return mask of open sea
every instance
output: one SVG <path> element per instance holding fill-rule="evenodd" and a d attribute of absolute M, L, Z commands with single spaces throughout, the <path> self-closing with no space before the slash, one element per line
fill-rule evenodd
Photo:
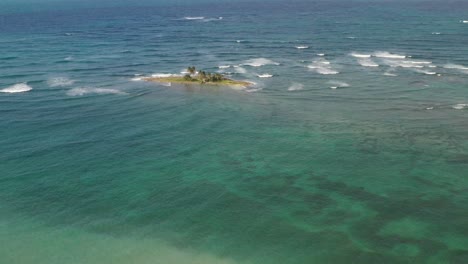
<path fill-rule="evenodd" d="M 178 1 L 66 1 L 2 0 L 0 7 L 0 264 L 208 264 L 441 263 L 468 264 L 468 0 L 283 0 L 228 1 L 224 0 Z M 256 83 L 246 88 L 191 86 L 140 81 L 143 76 L 178 74 L 190 65 L 207 71 L 223 73 L 232 78 Z"/>

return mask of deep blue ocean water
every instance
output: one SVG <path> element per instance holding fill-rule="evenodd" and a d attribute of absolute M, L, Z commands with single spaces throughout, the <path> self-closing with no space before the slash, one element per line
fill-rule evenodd
<path fill-rule="evenodd" d="M 116 2 L 10 1 L 0 4 L 0 245 L 0 263 L 16 264 L 87 263 L 388 263 L 467 263 L 468 253 L 468 1 L 201 1 L 197 2 L 171 1 Z M 223 73 L 233 78 L 256 83 L 245 89 L 141 82 L 143 75 L 178 74 L 190 65 L 209 71 Z"/>

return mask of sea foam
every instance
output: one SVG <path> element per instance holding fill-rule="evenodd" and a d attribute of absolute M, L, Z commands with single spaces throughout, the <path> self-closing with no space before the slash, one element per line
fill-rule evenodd
<path fill-rule="evenodd" d="M 85 87 L 77 87 L 79 88 L 74 88 L 68 91 L 67 94 L 67 95 L 72 96 L 82 96 L 88 94 L 117 94 L 121 95 L 126 94 L 126 93 L 116 89 L 101 88 Z"/>
<path fill-rule="evenodd" d="M 296 46 L 297 49 L 307 49 L 310 47 L 308 46 L 303 45 L 301 46 Z"/>
<path fill-rule="evenodd" d="M 27 92 L 31 90 L 33 88 L 25 83 L 19 83 L 3 89 L 1 90 L 0 91 L 0 92 L 5 93 L 20 93 Z"/>

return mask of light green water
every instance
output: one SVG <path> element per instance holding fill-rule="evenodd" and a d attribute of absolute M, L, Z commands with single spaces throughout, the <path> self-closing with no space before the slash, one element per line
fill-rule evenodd
<path fill-rule="evenodd" d="M 387 259 L 391 262 L 406 261 L 437 263 L 444 261 L 463 258 L 468 242 L 464 234 L 466 225 L 465 189 L 467 179 L 463 176 L 467 165 L 464 153 L 467 135 L 458 132 L 459 127 L 427 128 L 427 122 L 378 123 L 365 120 L 347 118 L 354 113 L 327 112 L 326 118 L 321 118 L 327 103 L 316 102 L 301 109 L 291 108 L 289 104 L 221 89 L 214 93 L 196 89 L 174 88 L 131 100 L 145 114 L 124 123 L 108 119 L 106 115 L 89 115 L 94 117 L 75 124 L 92 138 L 96 130 L 110 132 L 105 140 L 82 139 L 76 143 L 67 143 L 77 130 L 67 124 L 54 131 L 61 131 L 52 141 L 59 145 L 28 159 L 28 166 L 35 166 L 34 172 L 24 167 L 23 161 L 13 160 L 2 165 L 4 171 L 15 172 L 24 179 L 7 178 L 3 181 L 10 193 L 3 192 L 4 201 L 12 203 L 22 212 L 41 220 L 41 224 L 19 228 L 11 224 L 4 226 L 4 238 L 22 244 L 26 253 L 35 248 L 37 263 L 50 263 L 86 251 L 90 259 L 77 257 L 76 263 L 105 263 L 122 258 L 120 263 L 154 261 L 161 264 L 175 257 L 181 263 L 192 257 L 193 261 L 270 263 L 343 262 L 352 255 L 359 263 Z M 126 111 L 108 105 L 93 106 L 90 112 L 102 113 L 112 108 L 113 116 L 126 115 Z M 22 264 L 21 254 L 7 247 L 4 252 L 8 258 Z M 167 108 L 177 116 L 167 115 L 164 109 L 182 96 L 178 109 Z M 178 122 L 167 122 L 161 127 L 163 115 Z M 155 257 L 147 248 L 153 246 L 160 257 Z M 44 253 L 55 250 L 58 255 L 54 257 Z M 94 244 L 108 249 L 94 250 Z M 136 242 L 126 251 L 120 249 Z M 160 111 L 151 111 L 156 104 Z M 12 241 L 11 246 L 22 251 Z M 104 253 L 116 250 L 116 255 Z M 157 100 L 164 93 L 164 101 Z"/>

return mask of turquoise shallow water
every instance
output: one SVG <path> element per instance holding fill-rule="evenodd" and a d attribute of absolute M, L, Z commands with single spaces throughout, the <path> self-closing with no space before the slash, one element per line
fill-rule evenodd
<path fill-rule="evenodd" d="M 296 1 L 187 3 L 149 2 L 132 7 L 124 1 L 114 4 L 26 5 L 7 3 L 0 16 L 0 242 L 0 263 L 366 263 L 464 263 L 468 257 L 468 92 L 468 45 L 467 4 L 461 1 L 351 2 Z M 240 89 L 155 84 L 138 81 L 141 75 L 179 73 L 188 65 L 229 74 L 234 78 L 256 82 L 255 87 Z M 270 79 L 257 76 L 265 74 L 273 75 Z"/>

